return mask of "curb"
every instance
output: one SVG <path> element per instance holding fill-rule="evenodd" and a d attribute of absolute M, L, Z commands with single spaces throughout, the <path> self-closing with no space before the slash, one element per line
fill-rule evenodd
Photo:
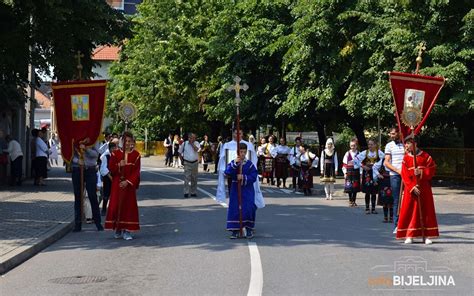
<path fill-rule="evenodd" d="M 13 251 L 5 255 L 0 257 L 0 275 L 3 275 L 32 257 L 44 249 L 49 246 L 63 237 L 73 229 L 74 225 L 74 219 L 70 222 L 66 222 L 60 223 L 49 230 L 37 238 L 32 240 L 17 248 Z"/>

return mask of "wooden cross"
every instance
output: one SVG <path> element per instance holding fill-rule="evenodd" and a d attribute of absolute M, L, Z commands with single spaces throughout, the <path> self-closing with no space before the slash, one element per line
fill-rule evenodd
<path fill-rule="evenodd" d="M 79 80 L 83 79 L 82 78 L 82 71 L 83 67 L 81 63 L 81 58 L 85 57 L 84 56 L 84 54 L 82 54 L 80 50 L 78 50 L 76 55 L 73 56 L 77 59 L 77 66 Z"/>
<path fill-rule="evenodd" d="M 240 90 L 246 91 L 249 88 L 247 84 L 245 82 L 242 86 L 241 84 L 240 86 L 241 78 L 237 76 L 235 76 L 234 80 L 235 84 L 227 87 L 227 91 L 231 92 L 232 91 L 234 90 L 236 94 L 235 101 L 237 106 L 239 106 L 241 101 L 240 96 Z"/>

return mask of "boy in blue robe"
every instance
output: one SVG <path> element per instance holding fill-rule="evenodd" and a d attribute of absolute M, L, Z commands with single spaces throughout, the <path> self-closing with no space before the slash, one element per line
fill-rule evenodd
<path fill-rule="evenodd" d="M 248 238 L 252 238 L 255 224 L 255 218 L 257 206 L 255 204 L 255 196 L 254 183 L 258 178 L 258 173 L 256 168 L 253 163 L 245 158 L 247 151 L 247 145 L 244 143 L 239 143 L 239 154 L 236 158 L 228 164 L 225 171 L 225 175 L 229 176 L 232 180 L 227 217 L 227 230 L 232 231 L 231 239 L 237 239 L 240 235 L 240 216 L 237 184 L 241 181 L 241 206 L 243 235 Z M 242 160 L 242 173 L 238 174 L 239 165 Z"/>

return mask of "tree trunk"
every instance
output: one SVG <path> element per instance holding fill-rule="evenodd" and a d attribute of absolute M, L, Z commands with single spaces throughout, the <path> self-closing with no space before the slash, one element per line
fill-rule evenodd
<path fill-rule="evenodd" d="M 317 133 L 318 133 L 318 138 L 320 150 L 324 149 L 326 141 L 326 136 L 325 127 L 323 123 L 319 121 L 316 121 L 315 125 Z"/>
<path fill-rule="evenodd" d="M 359 143 L 358 143 L 361 150 L 367 148 L 367 143 L 366 138 L 364 132 L 364 127 L 362 123 L 361 124 L 361 119 L 355 118 L 351 118 L 349 121 L 349 126 L 353 131 L 357 138 Z"/>

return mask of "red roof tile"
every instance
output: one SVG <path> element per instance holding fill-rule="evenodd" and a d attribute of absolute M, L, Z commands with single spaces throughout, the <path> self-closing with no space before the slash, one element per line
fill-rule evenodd
<path fill-rule="evenodd" d="M 104 61 L 114 61 L 118 60 L 120 48 L 115 46 L 99 46 L 94 50 L 92 54 L 92 58 L 93 60 Z"/>

